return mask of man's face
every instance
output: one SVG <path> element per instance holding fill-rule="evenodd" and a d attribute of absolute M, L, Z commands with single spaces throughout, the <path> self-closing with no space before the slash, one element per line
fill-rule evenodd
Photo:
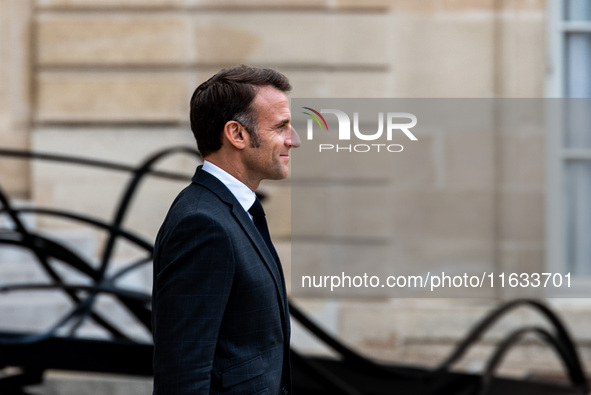
<path fill-rule="evenodd" d="M 299 137 L 291 125 L 291 116 L 286 95 L 282 91 L 270 86 L 264 86 L 259 89 L 253 103 L 255 108 L 258 126 L 258 132 L 260 143 L 258 147 L 247 146 L 245 153 L 245 159 L 249 179 L 257 183 L 264 179 L 280 180 L 288 176 L 289 151 L 291 147 L 298 147 L 300 143 Z"/>

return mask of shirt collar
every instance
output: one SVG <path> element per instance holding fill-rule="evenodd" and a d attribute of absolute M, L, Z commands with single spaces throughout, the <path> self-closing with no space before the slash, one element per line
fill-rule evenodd
<path fill-rule="evenodd" d="M 247 213 L 250 208 L 255 201 L 257 195 L 250 188 L 227 172 L 216 165 L 204 159 L 202 169 L 215 177 L 223 183 L 227 187 Z"/>

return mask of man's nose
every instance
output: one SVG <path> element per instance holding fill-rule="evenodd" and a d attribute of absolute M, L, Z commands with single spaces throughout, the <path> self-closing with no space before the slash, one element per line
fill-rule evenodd
<path fill-rule="evenodd" d="M 293 126 L 291 126 L 290 133 L 287 140 L 286 141 L 286 145 L 288 145 L 291 147 L 296 148 L 300 146 L 301 145 L 301 141 L 298 134 Z"/>

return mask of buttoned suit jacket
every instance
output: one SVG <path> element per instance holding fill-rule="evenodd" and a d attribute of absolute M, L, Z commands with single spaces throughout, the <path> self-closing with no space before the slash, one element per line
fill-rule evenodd
<path fill-rule="evenodd" d="M 275 262 L 272 254 L 247 213 L 224 184 L 199 166 L 190 184 L 175 199 L 157 236 L 154 254 L 153 323 L 154 353 L 154 395 L 207 394 L 264 394 L 289 393 L 291 385 L 289 358 L 289 314 L 282 269 L 279 262 Z"/>

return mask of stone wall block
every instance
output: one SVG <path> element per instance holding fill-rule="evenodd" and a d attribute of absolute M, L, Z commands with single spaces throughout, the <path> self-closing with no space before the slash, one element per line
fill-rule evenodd
<path fill-rule="evenodd" d="M 503 134 L 502 141 L 503 159 L 501 165 L 502 180 L 505 185 L 520 188 L 526 187 L 535 188 L 542 190 L 545 184 L 547 167 L 546 166 L 546 139 L 543 131 L 535 130 L 533 131 L 523 130 Z"/>
<path fill-rule="evenodd" d="M 346 238 L 350 237 L 368 240 L 377 239 L 387 239 L 390 234 L 390 225 L 387 218 L 383 213 L 389 209 L 388 191 L 385 187 L 369 186 L 337 186 L 330 188 L 297 185 L 292 187 L 292 209 L 293 232 L 299 236 L 314 237 Z"/>
<path fill-rule="evenodd" d="M 476 188 L 491 188 L 495 181 L 495 137 L 492 132 L 480 131 L 455 131 L 446 135 L 445 140 L 445 185 L 454 186 Z"/>
<path fill-rule="evenodd" d="M 392 35 L 391 47 L 395 48 L 392 69 L 395 77 L 393 94 L 397 97 L 489 97 L 493 95 L 494 85 L 493 20 L 492 14 L 480 14 L 476 19 L 460 14 L 442 15 L 438 18 L 422 14 L 395 14 L 391 23 Z"/>
<path fill-rule="evenodd" d="M 528 5 L 534 5 L 535 1 L 522 2 L 518 1 L 507 2 L 511 8 L 516 8 L 501 15 L 500 21 L 501 27 L 501 33 L 498 39 L 501 41 L 500 66 L 502 76 L 499 94 L 504 97 L 542 97 L 546 96 L 545 82 L 548 72 L 548 60 L 547 37 L 548 23 L 543 4 L 537 8 L 526 9 Z M 519 6 L 524 8 L 518 11 Z"/>
<path fill-rule="evenodd" d="M 118 8 L 135 8 L 139 9 L 146 8 L 159 8 L 181 6 L 185 6 L 192 2 L 192 0 L 35 0 L 38 8 L 45 9 L 53 9 L 90 8 L 88 9 L 113 7 Z"/>
<path fill-rule="evenodd" d="M 193 35 L 195 44 L 196 62 L 205 64 L 218 63 L 242 63 L 263 64 L 271 66 L 286 64 L 319 64 L 385 66 L 387 62 L 388 42 L 385 15 L 358 15 L 292 12 L 289 17 L 291 25 L 299 26 L 297 30 L 285 29 L 285 22 L 281 14 L 271 13 L 251 13 L 246 20 L 243 14 L 233 13 L 223 14 L 195 15 L 193 19 Z M 355 31 L 364 30 L 372 40 L 370 43 L 363 41 Z"/>
<path fill-rule="evenodd" d="M 84 9 L 105 8 L 120 8 L 147 9 L 172 8 L 207 9 L 211 8 L 229 10 L 231 11 L 237 8 L 254 9 L 264 8 L 279 9 L 305 9 L 309 8 L 322 9 L 345 9 L 368 10 L 385 10 L 388 6 L 390 1 L 384 0 L 373 0 L 369 1 L 351 0 L 340 0 L 336 2 L 328 0 L 251 0 L 247 1 L 241 0 L 37 0 L 37 5 L 44 9 L 56 9 L 80 8 Z"/>
<path fill-rule="evenodd" d="M 98 122 L 186 122 L 188 117 L 188 102 L 193 88 L 189 85 L 188 76 L 181 73 L 126 73 L 122 72 L 106 73 L 92 73 L 80 72 L 74 73 L 44 72 L 39 74 L 37 81 L 37 122 L 61 122 L 65 123 Z"/>
<path fill-rule="evenodd" d="M 518 191 L 506 191 L 501 194 L 500 202 L 501 206 L 501 235 L 502 241 L 543 243 L 545 239 L 545 193 L 542 191 L 530 190 Z"/>
<path fill-rule="evenodd" d="M 124 65 L 183 64 L 191 60 L 191 49 L 189 43 L 189 29 L 188 18 L 181 16 L 167 16 L 161 15 L 147 16 L 123 14 L 114 15 L 89 14 L 80 16 L 60 15 L 43 15 L 38 18 L 36 25 L 37 62 L 41 65 L 90 65 L 94 66 L 109 64 Z"/>
<path fill-rule="evenodd" d="M 430 239 L 437 238 L 443 241 L 448 240 L 478 241 L 493 240 L 493 232 L 494 204 L 492 191 L 485 189 L 480 190 L 462 189 L 438 189 L 418 188 L 411 190 L 393 190 L 391 194 L 391 207 L 396 208 L 391 210 L 391 221 L 397 230 L 395 235 L 412 239 Z"/>

